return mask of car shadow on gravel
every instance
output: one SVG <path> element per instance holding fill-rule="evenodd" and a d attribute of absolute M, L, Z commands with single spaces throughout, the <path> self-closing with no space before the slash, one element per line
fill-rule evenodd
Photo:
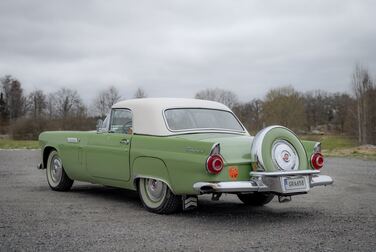
<path fill-rule="evenodd" d="M 70 189 L 69 193 L 91 195 L 89 196 L 97 197 L 108 200 L 111 200 L 115 202 L 134 202 L 138 203 L 139 201 L 138 195 L 137 192 L 131 190 L 115 188 L 111 187 L 96 185 L 80 185 L 76 186 L 73 186 L 71 190 Z"/>
<path fill-rule="evenodd" d="M 190 211 L 186 211 L 170 215 L 164 215 L 164 218 L 171 218 L 196 219 L 200 222 L 203 218 L 207 221 L 213 218 L 213 222 L 218 222 L 218 220 L 226 221 L 233 218 L 242 218 L 258 222 L 272 221 L 273 222 L 291 222 L 309 217 L 311 219 L 318 218 L 324 214 L 318 210 L 304 208 L 288 207 L 278 207 L 278 203 L 273 202 L 266 206 L 256 207 L 247 206 L 239 202 L 227 201 L 225 199 L 218 201 L 212 201 L 209 199 L 203 198 L 205 199 L 199 199 L 199 205 L 197 209 Z M 110 202 L 125 203 L 129 207 L 136 210 L 145 211 L 145 215 L 147 210 L 143 208 L 142 204 L 136 191 L 109 187 L 89 184 L 90 185 L 81 185 L 73 186 L 69 193 L 88 196 L 95 200 Z M 155 215 L 160 217 L 162 215 Z"/>
<path fill-rule="evenodd" d="M 278 208 L 278 205 L 271 205 L 255 207 L 256 206 L 248 206 L 241 203 L 236 203 L 221 201 L 223 202 L 216 202 L 216 204 L 211 204 L 213 203 L 205 201 L 200 203 L 198 209 L 191 211 L 183 213 L 185 217 L 195 217 L 200 216 L 208 219 L 213 218 L 217 219 L 222 218 L 225 220 L 232 217 L 236 216 L 236 218 L 243 218 L 259 220 L 262 219 L 268 219 L 274 221 L 282 221 L 280 222 L 293 221 L 299 219 L 305 219 L 309 218 L 311 219 L 323 214 L 319 211 L 314 211 L 304 208 L 296 208 L 290 207 Z"/>

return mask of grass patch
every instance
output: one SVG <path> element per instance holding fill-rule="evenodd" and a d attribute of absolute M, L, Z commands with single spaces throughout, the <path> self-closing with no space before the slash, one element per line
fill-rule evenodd
<path fill-rule="evenodd" d="M 38 141 L 30 140 L 20 140 L 4 139 L 0 139 L 0 149 L 40 149 Z"/>
<path fill-rule="evenodd" d="M 305 135 L 301 137 L 304 140 L 308 140 L 321 142 L 322 149 L 327 151 L 331 151 L 335 149 L 349 148 L 357 146 L 357 142 L 355 138 L 346 136 L 336 135 Z"/>
<path fill-rule="evenodd" d="M 353 157 L 367 159 L 376 160 L 376 147 L 372 146 L 364 145 L 365 146 L 360 146 L 348 148 L 336 149 L 329 151 L 326 152 L 328 153 L 323 153 L 329 156 L 346 157 Z"/>
<path fill-rule="evenodd" d="M 347 136 L 335 135 L 302 135 L 301 139 L 321 142 L 322 146 L 322 153 L 327 156 L 346 157 L 352 157 L 368 159 L 372 159 L 372 160 L 376 159 L 376 147 L 369 145 L 362 146 L 358 146 L 357 141 L 355 138 Z"/>

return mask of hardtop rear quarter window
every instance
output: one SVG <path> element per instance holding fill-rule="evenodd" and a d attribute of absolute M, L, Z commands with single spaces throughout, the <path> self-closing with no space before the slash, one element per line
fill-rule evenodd
<path fill-rule="evenodd" d="M 211 129 L 241 132 L 244 132 L 244 129 L 241 124 L 235 116 L 229 111 L 213 109 L 205 108 L 174 108 L 170 109 L 166 109 L 164 112 L 166 123 L 170 131 L 199 130 L 207 130 Z"/>

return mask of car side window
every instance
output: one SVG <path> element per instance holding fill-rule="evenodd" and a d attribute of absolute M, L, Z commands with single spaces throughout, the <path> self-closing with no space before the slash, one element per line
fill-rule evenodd
<path fill-rule="evenodd" d="M 132 114 L 130 110 L 126 109 L 114 109 L 112 110 L 110 128 L 110 132 L 115 133 L 132 134 Z"/>

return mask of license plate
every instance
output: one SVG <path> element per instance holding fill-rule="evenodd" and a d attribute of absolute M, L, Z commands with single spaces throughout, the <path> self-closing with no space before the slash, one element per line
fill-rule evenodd
<path fill-rule="evenodd" d="M 285 178 L 284 181 L 284 185 L 286 190 L 304 189 L 306 189 L 307 188 L 306 181 L 304 177 L 301 177 L 297 178 Z"/>

